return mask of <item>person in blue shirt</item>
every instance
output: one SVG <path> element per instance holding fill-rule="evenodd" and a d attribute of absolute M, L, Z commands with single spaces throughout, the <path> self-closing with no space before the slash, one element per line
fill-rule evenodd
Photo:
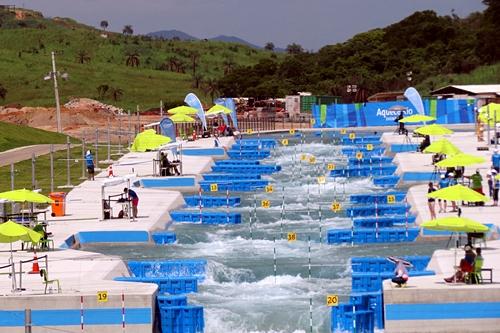
<path fill-rule="evenodd" d="M 92 154 L 90 150 L 87 150 L 85 158 L 87 168 L 88 176 L 88 180 L 94 180 L 95 167 L 94 163 L 94 159 Z"/>
<path fill-rule="evenodd" d="M 128 200 L 131 201 L 132 205 L 132 214 L 133 218 L 137 218 L 138 212 L 138 206 L 139 198 L 136 192 L 130 189 L 126 188 L 124 188 L 124 193 L 127 194 L 128 194 Z"/>

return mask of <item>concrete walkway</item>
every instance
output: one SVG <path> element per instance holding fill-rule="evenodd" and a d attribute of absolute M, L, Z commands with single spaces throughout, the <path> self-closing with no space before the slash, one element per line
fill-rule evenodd
<path fill-rule="evenodd" d="M 31 159 L 32 155 L 35 154 L 35 156 L 45 155 L 50 153 L 50 144 L 42 144 L 38 145 L 35 145 L 16 148 L 5 151 L 0 153 L 0 167 L 5 166 L 22 161 L 29 159 Z M 67 144 L 54 144 L 54 151 L 58 151 L 63 150 L 67 148 Z M 74 147 L 73 143 L 71 147 Z"/>

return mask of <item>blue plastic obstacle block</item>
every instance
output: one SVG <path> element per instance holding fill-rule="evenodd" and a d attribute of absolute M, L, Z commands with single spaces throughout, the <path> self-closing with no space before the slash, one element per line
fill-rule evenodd
<path fill-rule="evenodd" d="M 262 145 L 256 144 L 258 143 L 252 144 L 246 143 L 248 144 L 233 144 L 230 149 L 233 150 L 259 150 L 263 148 Z"/>
<path fill-rule="evenodd" d="M 374 331 L 374 312 L 369 310 L 359 310 L 353 311 L 353 304 L 339 304 L 338 306 L 332 307 L 331 320 L 331 332 L 342 333 L 346 332 L 373 333 Z"/>
<path fill-rule="evenodd" d="M 263 188 L 269 184 L 269 180 L 235 180 L 231 181 L 200 181 L 199 184 L 203 191 L 208 192 L 212 191 L 211 184 L 217 184 L 217 191 L 252 191 Z"/>
<path fill-rule="evenodd" d="M 202 174 L 203 179 L 209 181 L 223 181 L 244 180 L 256 180 L 261 179 L 261 175 L 259 174 L 246 174 L 226 173 L 210 173 L 206 174 Z"/>
<path fill-rule="evenodd" d="M 204 259 L 186 259 L 180 260 L 144 261 L 129 261 L 127 264 L 132 274 L 136 277 L 152 278 L 165 277 L 169 278 L 186 277 L 193 277 L 202 280 L 205 278 L 207 261 Z"/>
<path fill-rule="evenodd" d="M 358 159 L 354 157 L 350 157 L 348 160 L 349 165 L 352 166 L 362 165 L 369 164 L 375 165 L 378 164 L 388 164 L 393 162 L 393 158 L 388 156 L 377 156 L 373 155 L 375 156 L 364 157 L 360 159 Z"/>
<path fill-rule="evenodd" d="M 157 303 L 159 307 L 167 307 L 182 306 L 186 306 L 187 304 L 187 296 L 183 295 L 161 295 L 157 296 Z"/>
<path fill-rule="evenodd" d="M 346 216 L 353 217 L 369 217 L 389 215 L 400 215 L 405 213 L 410 210 L 410 206 L 403 203 L 395 203 L 393 204 L 375 204 L 359 206 L 352 206 L 345 209 L 346 213 Z"/>
<path fill-rule="evenodd" d="M 260 147 L 269 148 L 274 148 L 278 142 L 274 139 L 264 138 L 259 138 L 257 139 L 248 139 L 236 140 L 236 144 L 247 145 L 254 145 L 256 144 L 262 146 Z"/>
<path fill-rule="evenodd" d="M 204 330 L 204 322 L 203 307 L 201 306 L 185 305 L 187 306 L 165 307 L 160 307 L 160 312 L 162 332 L 165 333 L 202 333 Z"/>
<path fill-rule="evenodd" d="M 386 243 L 409 242 L 413 242 L 417 237 L 419 232 L 419 228 L 380 228 L 378 231 L 371 228 L 357 228 L 355 229 L 329 229 L 327 235 L 327 240 L 328 244 L 353 243 L 359 244 L 370 243 Z"/>
<path fill-rule="evenodd" d="M 266 174 L 270 174 L 281 170 L 281 166 L 278 165 L 263 164 L 259 165 L 216 165 L 212 166 L 212 171 L 214 172 L 231 173 L 235 173 L 239 174 L 243 173 Z"/>
<path fill-rule="evenodd" d="M 390 200 L 394 199 L 394 201 L 399 202 L 403 201 L 405 198 L 407 193 L 398 191 L 388 191 L 390 192 L 376 193 L 360 194 L 356 194 L 350 195 L 350 202 L 356 204 L 373 204 L 376 202 L 380 204 L 386 204 L 389 196 Z"/>
<path fill-rule="evenodd" d="M 367 272 L 380 273 L 384 272 L 387 273 L 392 273 L 395 268 L 395 264 L 388 260 L 384 257 L 352 257 L 351 262 L 352 272 L 362 272 L 369 273 Z M 401 258 L 406 260 L 412 263 L 413 267 L 408 267 L 408 271 L 425 271 L 426 268 L 430 260 L 430 256 L 406 256 Z"/>
<path fill-rule="evenodd" d="M 227 151 L 227 155 L 232 159 L 263 159 L 269 157 L 271 154 L 269 150 L 239 150 L 231 149 Z"/>
<path fill-rule="evenodd" d="M 173 232 L 163 231 L 161 232 L 156 232 L 152 234 L 153 241 L 157 244 L 165 245 L 166 244 L 172 244 L 176 242 L 176 234 Z"/>
<path fill-rule="evenodd" d="M 352 272 L 352 292 L 374 292 L 382 290 L 382 281 L 393 278 L 395 273 L 391 272 L 384 272 L 380 273 L 368 272 Z M 411 277 L 435 275 L 434 271 L 414 271 L 409 272 L 410 280 Z"/>
<path fill-rule="evenodd" d="M 349 137 L 345 136 L 341 138 L 341 142 L 345 145 L 355 143 L 355 144 L 364 143 L 380 143 L 381 136 L 377 135 L 367 135 L 365 136 L 357 136 L 353 139 L 349 139 Z"/>
<path fill-rule="evenodd" d="M 158 278 L 138 277 L 118 277 L 113 280 L 117 281 L 132 282 L 153 283 L 157 284 L 159 289 L 159 294 L 168 294 L 177 295 L 181 294 L 194 293 L 198 292 L 198 279 L 194 277 L 186 277 L 170 278 L 162 277 Z"/>
<path fill-rule="evenodd" d="M 203 195 L 201 197 L 201 206 L 206 208 L 207 207 L 224 207 L 228 206 L 233 207 L 239 206 L 241 202 L 240 197 L 211 196 Z M 200 207 L 200 195 L 194 195 L 192 196 L 185 196 L 184 199 L 187 206 L 192 207 Z"/>
<path fill-rule="evenodd" d="M 230 165 L 234 164 L 241 165 L 256 165 L 260 164 L 260 161 L 258 160 L 247 160 L 233 159 L 230 159 L 226 160 L 219 160 L 215 161 L 215 164 L 218 165 Z"/>
<path fill-rule="evenodd" d="M 377 175 L 392 175 L 396 170 L 398 166 L 391 164 L 379 165 L 377 164 L 375 165 L 350 166 L 349 167 L 340 169 L 335 169 L 330 171 L 330 177 L 364 177 Z"/>
<path fill-rule="evenodd" d="M 203 224 L 237 224 L 241 223 L 241 213 L 229 212 L 208 212 L 204 211 L 200 213 L 201 212 L 187 211 L 174 211 L 170 212 L 171 219 L 175 222 L 187 222 L 196 223 L 200 222 Z"/>
<path fill-rule="evenodd" d="M 358 292 L 356 293 L 351 293 L 350 298 L 350 303 L 355 305 L 357 310 L 364 310 L 373 311 L 374 314 L 375 328 L 382 329 L 384 328 L 384 317 L 383 296 L 382 292 Z"/>
<path fill-rule="evenodd" d="M 411 152 L 416 152 L 418 148 L 419 145 L 417 144 L 391 144 L 390 149 L 392 153 Z"/>
<path fill-rule="evenodd" d="M 395 225 L 399 225 L 409 223 L 407 224 L 412 224 L 416 221 L 416 216 L 411 214 L 407 215 L 382 216 L 377 218 L 373 217 L 363 218 L 357 218 L 353 219 L 353 223 L 355 228 L 376 228 L 378 223 L 378 228 L 387 228 L 392 227 Z"/>
<path fill-rule="evenodd" d="M 374 185 L 382 187 L 395 187 L 398 183 L 400 179 L 400 177 L 398 176 L 375 176 L 374 175 L 373 180 Z"/>
<path fill-rule="evenodd" d="M 372 147 L 374 148 L 370 150 L 365 146 L 361 146 L 357 147 L 345 147 L 341 149 L 342 154 L 347 155 L 350 157 L 353 156 L 355 157 L 356 154 L 360 152 L 363 153 L 364 156 L 368 154 L 368 156 L 374 156 L 372 155 L 378 156 L 383 155 L 385 152 L 385 147 Z"/>
<path fill-rule="evenodd" d="M 492 157 L 492 163 L 494 167 L 499 168 L 500 166 L 500 154 L 493 154 Z"/>

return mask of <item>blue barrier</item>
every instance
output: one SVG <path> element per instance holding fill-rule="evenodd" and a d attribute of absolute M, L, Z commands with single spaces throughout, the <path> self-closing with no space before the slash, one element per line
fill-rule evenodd
<path fill-rule="evenodd" d="M 250 145 L 254 145 L 257 144 L 262 146 L 260 147 L 269 148 L 274 148 L 278 142 L 274 139 L 264 138 L 260 138 L 258 139 L 248 139 L 236 140 L 236 144 L 246 145 L 246 144 Z"/>
<path fill-rule="evenodd" d="M 380 204 L 384 204 L 388 202 L 387 201 L 388 196 L 394 196 L 394 200 L 397 202 L 402 202 L 405 198 L 407 193 L 399 191 L 389 191 L 391 192 L 376 193 L 360 194 L 356 194 L 350 195 L 350 202 L 354 204 L 373 204 L 376 202 Z"/>
<path fill-rule="evenodd" d="M 233 150 L 259 150 L 263 148 L 262 145 L 260 145 L 256 143 L 257 144 L 233 144 L 230 149 Z M 267 148 L 266 150 L 268 150 Z"/>
<path fill-rule="evenodd" d="M 342 154 L 355 156 L 358 152 L 362 152 L 364 156 L 365 155 L 371 156 L 376 155 L 376 156 L 383 155 L 385 152 L 385 147 L 375 147 L 371 150 L 368 150 L 366 146 L 361 146 L 359 147 L 346 147 L 342 148 Z"/>
<path fill-rule="evenodd" d="M 378 223 L 378 228 L 389 228 L 395 225 L 399 225 L 408 223 L 409 224 L 413 224 L 416 220 L 416 216 L 411 214 L 407 215 L 382 216 L 377 218 L 373 217 L 363 218 L 357 218 L 353 219 L 353 224 L 355 228 L 375 228 Z"/>
<path fill-rule="evenodd" d="M 269 157 L 271 154 L 269 150 L 234 150 L 232 149 L 227 151 L 227 155 L 232 159 L 263 159 Z"/>
<path fill-rule="evenodd" d="M 161 327 L 163 333 L 202 333 L 204 330 L 204 325 L 203 306 L 195 306 L 189 305 L 187 306 L 165 307 L 160 307 Z"/>
<path fill-rule="evenodd" d="M 348 162 L 350 166 L 354 166 L 368 164 L 385 164 L 392 163 L 393 161 L 393 157 L 386 156 L 382 156 L 372 155 L 374 156 L 365 157 L 358 159 L 354 157 L 348 158 Z"/>
<path fill-rule="evenodd" d="M 352 292 L 361 292 L 382 291 L 382 281 L 394 277 L 394 272 L 384 272 L 380 273 L 368 272 L 369 273 L 361 272 L 353 272 L 352 275 Z M 410 278 L 418 276 L 426 276 L 435 275 L 434 271 L 414 271 L 409 274 Z"/>
<path fill-rule="evenodd" d="M 352 257 L 351 262 L 352 272 L 364 272 L 381 273 L 383 272 L 388 273 L 392 273 L 395 268 L 395 264 L 384 257 Z M 412 263 L 413 267 L 408 267 L 408 271 L 425 271 L 428 264 L 431 258 L 430 256 L 405 256 L 400 258 L 407 260 Z"/>
<path fill-rule="evenodd" d="M 179 259 L 177 260 L 147 261 L 129 261 L 127 264 L 132 274 L 136 277 L 152 278 L 163 277 L 171 278 L 184 277 L 194 277 L 201 281 L 205 278 L 207 261 L 204 259 Z"/>
<path fill-rule="evenodd" d="M 348 138 L 350 137 L 342 137 L 340 142 L 344 145 L 355 144 L 377 144 L 381 143 L 380 139 L 382 138 L 379 136 L 357 136 L 353 139 Z"/>
<path fill-rule="evenodd" d="M 211 187 L 212 184 L 217 184 L 217 191 L 237 191 L 235 192 L 244 191 L 252 191 L 263 188 L 269 184 L 269 180 L 234 180 L 232 181 L 223 181 L 225 182 L 217 181 L 200 181 L 199 184 L 203 191 L 208 192 L 212 192 L 213 189 Z"/>
<path fill-rule="evenodd" d="M 418 144 L 391 144 L 390 147 L 390 151 L 393 153 L 412 152 L 416 152 L 419 146 Z"/>
<path fill-rule="evenodd" d="M 365 310 L 359 310 L 353 311 L 353 304 L 339 304 L 338 306 L 332 307 L 331 320 L 331 332 L 342 333 L 346 332 L 365 333 L 374 333 L 374 315 L 373 311 Z M 354 322 L 356 322 L 354 330 Z"/>
<path fill-rule="evenodd" d="M 224 207 L 228 206 L 233 207 L 239 206 L 241 201 L 239 197 L 231 197 L 213 196 L 201 195 L 201 206 L 206 208 L 217 207 Z M 200 203 L 200 196 L 196 195 L 191 196 L 185 196 L 184 199 L 187 206 L 192 207 L 199 207 Z"/>
<path fill-rule="evenodd" d="M 492 157 L 492 163 L 493 167 L 497 168 L 497 171 L 499 167 L 500 169 L 500 154 L 493 154 Z"/>
<path fill-rule="evenodd" d="M 383 296 L 382 292 L 366 292 L 362 293 L 358 292 L 356 293 L 351 293 L 350 298 L 350 304 L 356 305 L 356 309 L 359 309 L 373 311 L 374 314 L 375 328 L 382 329 L 384 328 L 384 317 Z"/>
<path fill-rule="evenodd" d="M 379 204 L 375 205 L 355 206 L 348 207 L 345 209 L 346 213 L 346 216 L 353 217 L 371 217 L 376 215 L 380 216 L 389 215 L 397 215 L 406 214 L 408 209 L 409 212 L 410 206 L 403 203 L 395 203 L 393 204 Z"/>
<path fill-rule="evenodd" d="M 392 175 L 396 170 L 398 166 L 391 164 L 386 165 L 381 165 L 383 166 L 375 165 L 351 166 L 347 168 L 335 169 L 330 171 L 330 177 L 365 177 L 375 175 L 380 175 L 378 176 L 387 175 Z"/>
<path fill-rule="evenodd" d="M 187 296 L 185 295 L 158 295 L 157 298 L 157 303 L 159 307 L 165 307 L 182 306 L 186 306 L 187 304 Z"/>
<path fill-rule="evenodd" d="M 176 242 L 176 234 L 173 232 L 161 231 L 163 232 L 156 232 L 152 234 L 152 238 L 156 245 L 157 244 L 163 245 L 168 244 L 172 244 Z"/>
<path fill-rule="evenodd" d="M 158 285 L 160 295 L 161 294 L 169 294 L 176 295 L 190 293 L 194 292 L 198 292 L 198 278 L 192 277 L 164 278 L 166 277 L 158 278 L 134 277 L 118 277 L 113 279 L 116 281 L 129 282 L 153 283 Z"/>
<path fill-rule="evenodd" d="M 281 170 L 281 166 L 277 165 L 215 165 L 211 167 L 213 172 L 232 173 L 239 173 L 237 174 L 243 173 L 266 174 L 270 174 Z"/>
<path fill-rule="evenodd" d="M 230 164 L 230 165 L 234 164 L 241 165 L 256 165 L 260 164 L 260 161 L 258 160 L 246 160 L 232 159 L 229 159 L 225 160 L 219 160 L 215 161 L 215 164 L 218 165 L 225 165 Z"/>
<path fill-rule="evenodd" d="M 241 213 L 236 213 L 228 212 L 230 213 L 222 212 L 203 212 L 200 214 L 199 212 L 179 211 L 173 211 L 169 213 L 174 222 L 186 222 L 197 223 L 201 221 L 202 224 L 237 224 L 241 223 Z"/>
<path fill-rule="evenodd" d="M 354 243 L 358 244 L 371 243 L 386 243 L 409 242 L 413 242 L 417 237 L 419 233 L 419 228 L 381 228 L 377 231 L 373 229 L 364 228 L 354 229 L 355 230 L 347 229 L 332 229 L 328 230 L 327 239 L 328 244 Z"/>
<path fill-rule="evenodd" d="M 374 175 L 373 180 L 374 185 L 381 187 L 395 187 L 398 183 L 400 179 L 400 177 L 398 176 L 375 176 Z"/>
<path fill-rule="evenodd" d="M 256 180 L 261 179 L 261 175 L 259 174 L 250 174 L 222 173 L 221 174 L 215 173 L 210 173 L 206 174 L 202 174 L 203 179 L 207 181 L 222 181 L 243 180 Z"/>

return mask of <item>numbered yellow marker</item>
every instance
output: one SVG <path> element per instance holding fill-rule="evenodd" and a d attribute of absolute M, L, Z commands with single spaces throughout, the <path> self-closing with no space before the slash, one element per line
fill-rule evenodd
<path fill-rule="evenodd" d="M 289 134 L 294 135 L 295 133 L 295 129 L 290 129 L 289 132 Z"/>
<path fill-rule="evenodd" d="M 316 162 L 316 157 L 314 156 L 310 156 L 309 159 L 309 163 L 311 164 L 315 164 Z"/>
<path fill-rule="evenodd" d="M 268 200 L 262 200 L 261 203 L 261 207 L 266 209 L 269 208 L 270 208 L 270 201 Z"/>
<path fill-rule="evenodd" d="M 331 205 L 331 210 L 336 213 L 340 211 L 341 211 L 342 207 L 342 205 L 338 202 L 333 202 Z"/>
<path fill-rule="evenodd" d="M 388 204 L 392 204 L 396 202 L 396 200 L 395 195 L 387 195 L 387 202 Z"/>
<path fill-rule="evenodd" d="M 317 178 L 318 184 L 325 184 L 326 182 L 326 177 L 324 176 L 320 176 Z"/>
<path fill-rule="evenodd" d="M 246 132 L 248 134 L 253 134 L 253 129 L 247 129 Z"/>
<path fill-rule="evenodd" d="M 367 143 L 366 148 L 368 151 L 372 151 L 373 149 L 373 144 L 368 144 Z"/>
<path fill-rule="evenodd" d="M 287 146 L 289 143 L 288 139 L 282 139 L 281 142 L 283 146 Z"/>
<path fill-rule="evenodd" d="M 214 183 L 215 184 L 210 184 L 210 191 L 213 192 L 217 192 L 218 190 L 218 184 Z"/>
<path fill-rule="evenodd" d="M 326 298 L 326 302 L 327 306 L 331 307 L 338 306 L 339 302 L 338 295 L 332 294 L 328 294 Z"/>
<path fill-rule="evenodd" d="M 354 133 L 350 133 L 349 135 L 349 139 L 352 140 L 354 140 L 356 138 L 356 134 Z"/>
<path fill-rule="evenodd" d="M 306 154 L 302 154 L 300 157 L 300 160 L 305 161 L 307 159 L 307 155 Z"/>
<path fill-rule="evenodd" d="M 297 240 L 297 236 L 296 232 L 288 232 L 287 234 L 287 238 L 288 242 L 293 242 Z"/>
<path fill-rule="evenodd" d="M 331 163 L 328 163 L 327 166 L 327 170 L 331 171 L 335 169 L 335 164 Z"/>
<path fill-rule="evenodd" d="M 347 129 L 341 129 L 340 132 L 340 134 L 345 135 L 347 131 L 345 130 Z"/>
<path fill-rule="evenodd" d="M 361 160 L 363 157 L 363 153 L 361 152 L 357 152 L 356 155 L 356 159 Z"/>
<path fill-rule="evenodd" d="M 314 117 L 313 119 L 312 117 L 310 121 L 311 125 L 314 125 L 316 121 L 315 121 Z"/>
<path fill-rule="evenodd" d="M 274 190 L 273 185 L 268 185 L 266 186 L 265 187 L 265 192 L 268 193 L 273 193 Z"/>
<path fill-rule="evenodd" d="M 106 291 L 98 291 L 97 294 L 97 302 L 107 302 L 108 300 L 108 292 Z"/>

